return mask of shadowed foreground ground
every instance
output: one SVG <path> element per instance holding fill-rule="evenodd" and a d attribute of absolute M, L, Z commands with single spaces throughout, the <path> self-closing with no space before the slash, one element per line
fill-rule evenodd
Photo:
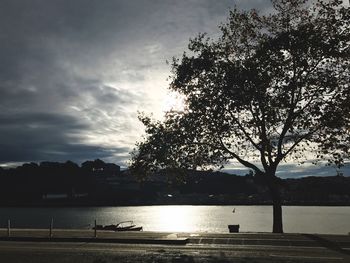
<path fill-rule="evenodd" d="M 61 262 L 103 263 L 122 262 L 157 262 L 161 263 L 190 262 L 278 262 L 350 262 L 350 235 L 342 235 L 276 234 L 260 233 L 217 234 L 201 233 L 122 232 L 113 232 L 105 231 L 97 233 L 97 238 L 94 237 L 94 232 L 90 230 L 54 230 L 52 239 L 48 237 L 49 230 L 13 230 L 8 238 L 6 229 L 0 229 L 0 262 L 16 263 L 21 262 L 31 263 L 44 262 L 56 263 Z"/>

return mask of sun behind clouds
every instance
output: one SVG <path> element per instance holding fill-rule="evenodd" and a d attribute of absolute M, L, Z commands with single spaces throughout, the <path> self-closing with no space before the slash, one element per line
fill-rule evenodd
<path fill-rule="evenodd" d="M 175 111 L 183 111 L 185 107 L 185 104 L 184 99 L 180 94 L 173 92 L 168 92 L 165 97 L 164 100 L 163 107 L 162 105 L 162 110 L 164 113 L 168 111 L 174 110 Z"/>

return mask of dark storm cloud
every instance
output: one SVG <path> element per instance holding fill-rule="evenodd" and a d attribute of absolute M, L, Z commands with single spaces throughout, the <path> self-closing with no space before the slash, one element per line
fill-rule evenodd
<path fill-rule="evenodd" d="M 0 146 L 0 163 L 19 161 L 62 160 L 71 159 L 75 161 L 86 159 L 102 158 L 122 164 L 128 158 L 128 154 L 141 133 L 141 126 L 137 120 L 137 110 L 160 112 L 169 69 L 164 62 L 175 55 L 180 55 L 186 48 L 189 38 L 200 32 L 216 32 L 218 24 L 226 19 L 228 8 L 235 4 L 245 8 L 252 6 L 263 9 L 269 5 L 267 1 L 158 0 L 11 0 L 1 0 L 0 5 Z"/>
<path fill-rule="evenodd" d="M 84 139 L 88 131 L 94 136 L 103 136 L 104 130 L 113 128 L 113 133 L 117 136 L 125 127 L 124 119 L 119 120 L 121 109 L 129 104 L 128 99 L 137 99 L 138 96 L 126 91 L 121 91 L 92 82 L 76 84 L 85 88 L 84 93 L 80 95 L 72 90 L 62 88 L 59 92 L 48 94 L 44 92 L 36 92 L 25 90 L 18 90 L 13 94 L 5 94 L 8 96 L 2 96 L 1 103 L 3 110 L 0 116 L 0 150 L 0 162 L 40 160 L 70 159 L 82 161 L 86 158 L 107 158 L 114 154 L 120 154 L 127 155 L 130 149 L 116 145 L 84 145 Z M 68 109 L 71 100 L 79 111 L 75 113 Z"/>
<path fill-rule="evenodd" d="M 99 147 L 80 144 L 76 140 L 82 130 L 89 128 L 88 126 L 80 122 L 73 117 L 64 115 L 36 113 L 31 114 L 18 114 L 15 116 L 4 116 L 0 115 L 0 121 L 2 124 L 0 127 L 0 137 L 8 139 L 0 141 L 0 159 L 4 162 L 30 161 L 33 160 L 58 160 L 62 161 L 72 159 L 82 161 L 86 158 L 91 158 L 92 151 L 96 157 L 103 158 L 109 157 L 111 153 L 123 153 L 128 150 L 122 148 L 106 149 Z M 64 133 L 59 131 L 64 129 Z"/>

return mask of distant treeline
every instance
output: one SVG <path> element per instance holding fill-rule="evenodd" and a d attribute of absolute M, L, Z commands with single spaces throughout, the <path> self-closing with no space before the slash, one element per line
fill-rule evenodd
<path fill-rule="evenodd" d="M 218 172 L 197 172 L 189 172 L 185 180 L 185 184 L 178 184 L 171 187 L 174 191 L 171 198 L 166 199 L 168 202 L 176 204 L 186 203 L 197 204 L 240 204 L 244 205 L 267 204 L 272 204 L 269 190 L 266 184 L 258 177 L 248 174 L 245 176 L 240 176 Z M 283 203 L 286 205 L 350 205 L 350 177 L 340 176 L 316 177 L 312 176 L 295 179 L 280 179 L 279 182 Z M 165 199 L 161 198 L 163 204 Z"/>
<path fill-rule="evenodd" d="M 121 172 L 118 165 L 106 163 L 98 159 L 94 161 L 86 161 L 80 166 L 70 161 L 63 163 L 52 162 L 32 163 L 25 164 L 16 168 L 6 169 L 0 168 L 0 205 L 143 205 L 166 204 L 257 204 L 272 204 L 268 189 L 261 179 L 250 174 L 239 176 L 220 172 L 188 171 L 181 178 L 170 175 L 163 172 L 149 177 L 141 181 L 137 181 L 135 177 L 127 171 Z M 283 202 L 287 205 L 350 205 L 350 177 L 338 176 L 330 176 L 328 177 L 308 177 L 297 179 L 284 179 L 279 181 L 281 187 Z"/>
<path fill-rule="evenodd" d="M 116 164 L 106 163 L 98 159 L 94 161 L 86 161 L 80 166 L 70 160 L 64 163 L 54 162 L 26 163 L 19 167 L 8 169 L 0 168 L 0 193 L 1 203 L 5 203 L 8 201 L 14 202 L 33 201 L 41 200 L 45 197 L 57 194 L 66 194 L 69 199 L 72 199 L 80 193 L 91 193 L 95 191 L 96 185 L 96 176 L 105 177 L 114 176 L 120 173 L 120 167 Z"/>

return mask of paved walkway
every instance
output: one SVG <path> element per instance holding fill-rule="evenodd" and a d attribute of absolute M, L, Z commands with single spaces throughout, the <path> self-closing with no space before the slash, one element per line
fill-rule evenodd
<path fill-rule="evenodd" d="M 190 244 L 204 244 L 227 245 L 240 245 L 289 246 L 318 247 L 326 247 L 336 249 L 350 249 L 350 235 L 330 235 L 308 234 L 284 234 L 262 233 L 232 233 L 228 234 L 206 233 L 175 233 L 142 231 L 138 232 L 128 231 L 118 232 L 97 230 L 95 235 L 95 230 L 83 229 L 53 229 L 50 234 L 50 229 L 10 229 L 10 236 L 7 229 L 0 228 L 0 240 L 7 241 L 43 241 L 82 242 L 87 241 L 91 242 L 136 243 L 171 244 L 181 245 Z"/>
<path fill-rule="evenodd" d="M 171 263 L 176 262 L 250 262 L 279 262 L 299 262 L 327 263 L 334 262 L 350 262 L 350 235 L 321 235 L 297 234 L 247 233 L 218 234 L 206 233 L 175 233 L 153 232 L 127 232 L 97 231 L 96 238 L 94 230 L 79 229 L 75 230 L 53 229 L 51 238 L 49 229 L 12 229 L 9 237 L 6 229 L 0 229 L 0 262 L 23 262 L 34 263 L 51 261 L 51 263 L 74 262 L 90 263 L 101 262 L 167 262 Z"/>

